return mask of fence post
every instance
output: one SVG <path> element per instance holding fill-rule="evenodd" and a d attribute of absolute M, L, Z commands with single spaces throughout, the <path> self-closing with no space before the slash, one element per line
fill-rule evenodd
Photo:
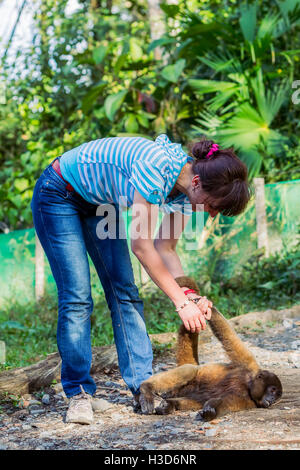
<path fill-rule="evenodd" d="M 5 343 L 4 341 L 0 341 L 0 364 L 4 364 L 6 361 L 6 350 Z"/>
<path fill-rule="evenodd" d="M 264 248 L 265 252 L 265 257 L 269 257 L 269 247 L 267 227 L 266 212 L 265 197 L 264 182 L 264 178 L 254 178 L 255 195 L 256 217 L 256 224 L 258 243 L 258 248 Z"/>
<path fill-rule="evenodd" d="M 44 275 L 44 254 L 43 249 L 36 233 L 35 234 L 35 297 L 38 302 L 44 295 L 45 276 Z"/>

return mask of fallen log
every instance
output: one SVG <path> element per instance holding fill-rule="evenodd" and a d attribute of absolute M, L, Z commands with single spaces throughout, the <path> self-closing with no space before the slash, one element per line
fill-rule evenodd
<path fill-rule="evenodd" d="M 45 359 L 26 367 L 9 370 L 0 373 L 0 395 L 4 395 L 8 393 L 17 395 L 21 395 L 35 391 L 48 386 L 55 380 L 60 381 L 61 360 L 58 352 L 48 355 Z M 115 346 L 110 346 L 96 347 L 92 348 L 93 354 L 91 373 L 96 373 L 105 368 L 110 369 L 117 366 L 117 354 Z"/>

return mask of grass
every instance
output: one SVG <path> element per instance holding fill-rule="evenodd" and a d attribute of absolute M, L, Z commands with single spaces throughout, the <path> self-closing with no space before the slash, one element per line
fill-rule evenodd
<path fill-rule="evenodd" d="M 230 317 L 242 314 L 251 311 L 286 308 L 300 302 L 299 285 L 299 275 L 300 253 L 298 249 L 291 252 L 278 255 L 265 259 L 259 255 L 249 260 L 234 278 L 227 280 L 223 280 L 219 273 L 208 275 L 203 267 L 194 276 L 199 285 L 201 293 L 209 298 L 225 316 Z M 0 339 L 6 342 L 7 359 L 5 364 L 0 366 L 0 370 L 18 367 L 23 367 L 42 359 L 48 354 L 57 351 L 56 341 L 57 299 L 53 296 L 47 295 L 40 303 L 28 302 L 25 306 L 17 302 L 7 305 L 0 310 Z M 177 330 L 181 320 L 176 313 L 170 300 L 152 283 L 149 287 L 142 289 L 140 293 L 144 303 L 145 316 L 148 332 L 152 333 L 173 332 Z M 94 311 L 92 317 L 92 346 L 99 346 L 113 343 L 113 333 L 111 324 L 110 313 L 105 300 L 104 294 L 100 293 L 94 299 Z"/>

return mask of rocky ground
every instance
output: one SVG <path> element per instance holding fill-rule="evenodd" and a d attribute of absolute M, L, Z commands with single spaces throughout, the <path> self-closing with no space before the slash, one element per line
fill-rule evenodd
<path fill-rule="evenodd" d="M 103 372 L 94 377 L 98 386 L 97 396 L 100 410 L 95 413 L 94 423 L 88 426 L 64 423 L 67 406 L 59 383 L 41 392 L 1 403 L 0 426 L 0 450 L 77 450 L 81 449 L 130 450 L 184 450 L 238 449 L 242 450 L 267 449 L 300 449 L 300 397 L 299 393 L 300 363 L 300 317 L 289 318 L 284 314 L 279 321 L 262 324 L 258 322 L 256 327 L 244 327 L 241 336 L 254 353 L 261 366 L 272 370 L 279 375 L 283 384 L 284 392 L 282 400 L 268 410 L 259 409 L 229 414 L 206 424 L 195 420 L 196 412 L 181 412 L 168 416 L 144 416 L 134 412 L 132 398 L 120 376 L 117 369 Z M 226 359 L 219 344 L 215 339 L 210 338 L 200 346 L 200 363 L 215 362 L 224 362 Z M 174 351 L 166 349 L 167 353 L 160 351 L 155 360 L 154 372 L 165 370 L 175 366 Z"/>

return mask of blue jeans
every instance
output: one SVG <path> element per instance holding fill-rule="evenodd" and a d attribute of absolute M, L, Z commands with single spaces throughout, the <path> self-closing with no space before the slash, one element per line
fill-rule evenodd
<path fill-rule="evenodd" d="M 104 216 L 96 216 L 97 206 L 86 201 L 77 192 L 66 190 L 66 184 L 50 165 L 44 171 L 36 183 L 31 204 L 35 229 L 48 259 L 57 286 L 58 300 L 57 344 L 62 361 L 61 376 L 62 385 L 67 397 L 80 394 L 80 384 L 86 392 L 93 395 L 97 387 L 90 374 L 92 355 L 90 332 L 90 318 L 93 308 L 93 301 L 91 296 L 90 273 L 87 252 L 91 257 L 104 290 L 105 296 L 111 313 L 114 335 L 118 356 L 120 370 L 124 380 L 133 394 L 138 394 L 140 383 L 152 375 L 152 348 L 146 329 L 143 311 L 143 303 L 139 297 L 138 290 L 135 284 L 129 252 L 126 238 L 107 239 L 99 239 L 96 233 L 97 224 Z M 116 209 L 116 220 L 117 230 L 124 222 Z"/>

